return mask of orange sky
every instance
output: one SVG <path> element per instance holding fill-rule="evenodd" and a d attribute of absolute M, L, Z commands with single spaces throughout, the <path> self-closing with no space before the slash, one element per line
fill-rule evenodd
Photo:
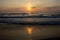
<path fill-rule="evenodd" d="M 0 12 L 27 12 L 29 6 L 31 6 L 32 11 L 31 12 L 41 11 L 46 10 L 45 7 L 49 7 L 60 6 L 60 0 L 0 0 Z M 58 9 L 59 11 L 59 8 Z M 53 10 L 52 9 L 52 11 L 53 11 Z"/>

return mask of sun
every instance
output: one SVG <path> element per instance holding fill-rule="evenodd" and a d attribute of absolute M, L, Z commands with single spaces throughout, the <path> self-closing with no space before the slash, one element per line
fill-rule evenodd
<path fill-rule="evenodd" d="M 29 6 L 27 7 L 28 11 L 31 11 L 31 6 Z"/>
<path fill-rule="evenodd" d="M 28 14 L 30 15 L 31 11 L 32 11 L 32 7 L 30 3 L 29 5 L 27 5 L 26 9 Z"/>
<path fill-rule="evenodd" d="M 29 14 L 30 14 L 32 9 L 31 6 L 29 6 L 27 7 L 28 13 Z"/>

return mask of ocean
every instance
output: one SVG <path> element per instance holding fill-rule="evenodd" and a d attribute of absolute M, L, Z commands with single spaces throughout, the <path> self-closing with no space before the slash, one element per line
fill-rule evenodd
<path fill-rule="evenodd" d="M 52 39 L 50 40 L 54 39 L 55 40 L 60 39 L 60 18 L 0 18 L 0 40 L 47 40 Z"/>
<path fill-rule="evenodd" d="M 0 23 L 4 23 L 11 24 L 60 24 L 60 18 L 0 18 Z"/>

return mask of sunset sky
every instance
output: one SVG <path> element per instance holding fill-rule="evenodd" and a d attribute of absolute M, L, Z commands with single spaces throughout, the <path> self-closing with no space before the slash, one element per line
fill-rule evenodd
<path fill-rule="evenodd" d="M 6 9 L 10 8 L 8 9 L 13 8 L 22 8 L 20 9 L 27 8 L 29 6 L 37 8 L 42 7 L 51 7 L 56 6 L 60 6 L 60 0 L 0 0 L 0 10 L 2 9 Z"/>

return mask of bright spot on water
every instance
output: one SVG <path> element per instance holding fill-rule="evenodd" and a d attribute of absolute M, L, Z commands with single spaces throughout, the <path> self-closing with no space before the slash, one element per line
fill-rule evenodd
<path fill-rule="evenodd" d="M 31 35 L 32 33 L 32 28 L 31 27 L 27 27 L 28 34 Z"/>

